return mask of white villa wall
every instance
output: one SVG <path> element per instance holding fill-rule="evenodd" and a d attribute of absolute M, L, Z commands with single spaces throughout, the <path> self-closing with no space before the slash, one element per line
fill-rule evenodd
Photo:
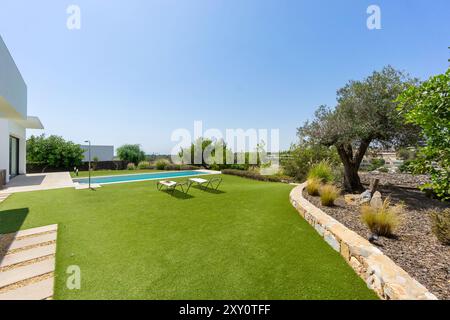
<path fill-rule="evenodd" d="M 19 139 L 19 147 L 18 174 L 26 174 L 26 128 L 30 128 L 43 129 L 42 125 L 37 117 L 29 117 L 27 113 L 27 87 L 18 68 L 17 67 L 8 49 L 0 35 L 0 170 L 7 170 L 7 182 L 9 181 L 10 135 Z"/>
<path fill-rule="evenodd" d="M 106 146 L 92 145 L 91 148 L 91 160 L 93 161 L 94 158 L 97 157 L 99 162 L 100 161 L 112 161 L 114 157 L 114 146 Z M 84 150 L 84 157 L 83 162 L 88 162 L 89 160 L 89 146 L 85 145 L 81 145 L 80 147 Z"/>
<path fill-rule="evenodd" d="M 0 117 L 19 119 L 27 119 L 27 87 L 20 73 L 3 40 L 0 35 Z"/>
<path fill-rule="evenodd" d="M 9 180 L 9 153 L 10 135 L 19 139 L 19 161 L 18 174 L 26 174 L 26 129 L 15 122 L 7 119 L 0 119 L 0 169 L 6 169 L 7 173 L 7 183 Z"/>
<path fill-rule="evenodd" d="M 0 118 L 0 170 L 5 169 L 7 170 L 7 182 L 9 179 L 9 125 L 8 120 Z"/>

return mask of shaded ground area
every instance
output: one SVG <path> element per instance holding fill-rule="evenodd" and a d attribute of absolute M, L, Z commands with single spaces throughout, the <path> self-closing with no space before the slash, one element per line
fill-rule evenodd
<path fill-rule="evenodd" d="M 267 183 L 230 176 L 223 176 L 224 180 L 219 192 L 206 192 L 197 188 L 191 188 L 189 197 L 157 191 L 155 182 L 141 182 L 105 186 L 95 191 L 67 189 L 15 194 L 0 205 L 0 233 L 15 232 L 17 228 L 24 229 L 57 223 L 58 227 L 55 298 L 60 299 L 375 299 L 375 295 L 336 252 L 303 220 L 289 202 L 290 185 L 278 183 Z M 66 286 L 68 266 L 80 266 L 81 274 L 81 290 L 68 290 Z M 27 215 L 18 218 L 13 211 L 27 207 Z"/>
<path fill-rule="evenodd" d="M 441 244 L 431 231 L 431 222 L 427 210 L 432 208 L 441 209 L 450 206 L 439 201 L 428 198 L 419 190 L 406 189 L 393 186 L 389 183 L 385 183 L 379 190 L 384 198 L 390 196 L 393 204 L 403 201 L 406 206 L 406 210 L 401 227 L 397 230 L 395 239 L 381 238 L 374 244 L 413 277 L 426 287 L 440 299 L 450 299 L 450 247 Z M 305 196 L 309 201 L 346 226 L 367 239 L 370 235 L 369 229 L 362 223 L 359 208 L 347 204 L 342 197 L 336 201 L 336 206 L 330 208 L 321 206 L 319 197 L 310 197 L 305 191 Z"/>

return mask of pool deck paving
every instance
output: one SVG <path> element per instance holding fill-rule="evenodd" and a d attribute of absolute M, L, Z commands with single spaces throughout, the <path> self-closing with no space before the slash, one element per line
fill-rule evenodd
<path fill-rule="evenodd" d="M 0 190 L 0 197 L 4 194 L 10 194 L 20 192 L 38 191 L 65 188 L 75 188 L 74 182 L 73 182 L 69 172 L 58 172 L 56 173 L 28 174 L 24 175 L 20 175 L 11 179 L 4 189 Z"/>
<path fill-rule="evenodd" d="M 12 234 L 0 235 L 0 300 L 40 300 L 51 299 L 53 295 L 57 231 L 57 225 L 50 225 L 43 227 L 35 228 L 22 231 Z"/>

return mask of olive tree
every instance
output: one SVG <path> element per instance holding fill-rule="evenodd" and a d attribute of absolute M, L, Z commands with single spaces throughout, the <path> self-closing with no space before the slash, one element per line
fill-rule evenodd
<path fill-rule="evenodd" d="M 409 145 L 417 136 L 418 128 L 413 125 L 406 125 L 403 117 L 397 109 L 395 99 L 407 88 L 408 84 L 415 83 L 415 80 L 389 66 L 379 71 L 375 71 L 368 77 L 360 81 L 351 81 L 337 91 L 337 106 L 332 109 L 325 106 L 319 107 L 315 114 L 315 118 L 311 121 L 307 121 L 298 131 L 299 139 L 335 147 L 344 166 L 344 187 L 350 191 L 359 191 L 363 189 L 358 173 L 361 162 L 370 145 L 388 147 L 395 145 Z"/>
<path fill-rule="evenodd" d="M 144 151 L 142 151 L 139 144 L 125 144 L 117 149 L 117 154 L 120 159 L 120 160 L 130 162 L 128 163 L 133 163 L 136 165 L 141 161 L 145 160 L 146 156 Z"/>

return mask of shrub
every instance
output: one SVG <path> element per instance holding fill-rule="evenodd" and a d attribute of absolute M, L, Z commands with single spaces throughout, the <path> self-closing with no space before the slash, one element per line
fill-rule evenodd
<path fill-rule="evenodd" d="M 127 166 L 127 170 L 136 170 L 136 165 L 133 163 L 128 163 Z"/>
<path fill-rule="evenodd" d="M 320 197 L 322 205 L 327 206 L 333 206 L 336 199 L 339 197 L 340 191 L 338 188 L 333 185 L 329 184 L 325 185 L 320 188 Z"/>
<path fill-rule="evenodd" d="M 321 182 L 318 179 L 314 178 L 310 178 L 312 179 L 308 179 L 306 189 L 308 194 L 312 196 L 318 196 L 319 194 L 319 190 Z"/>
<path fill-rule="evenodd" d="M 334 181 L 333 170 L 331 166 L 328 161 L 322 161 L 312 166 L 308 174 L 308 179 L 318 179 L 322 182 L 325 183 Z"/>
<path fill-rule="evenodd" d="M 450 207 L 441 211 L 433 210 L 429 212 L 431 218 L 432 224 L 432 231 L 441 243 L 445 245 L 450 245 Z"/>
<path fill-rule="evenodd" d="M 369 167 L 366 169 L 369 171 L 373 171 L 379 169 L 384 166 L 386 162 L 385 161 L 384 159 L 375 158 L 371 160 L 370 163 Z"/>
<path fill-rule="evenodd" d="M 159 170 L 164 170 L 167 168 L 165 167 L 169 165 L 169 163 L 165 160 L 158 160 L 156 163 L 156 169 Z"/>
<path fill-rule="evenodd" d="M 383 204 L 379 209 L 374 208 L 369 205 L 365 205 L 361 207 L 362 220 L 367 226 L 374 235 L 389 237 L 393 235 L 395 231 L 401 223 L 401 214 L 404 210 L 404 206 L 399 204 L 400 205 L 392 206 L 390 204 L 390 200 L 386 199 Z"/>
<path fill-rule="evenodd" d="M 223 169 L 225 170 L 221 170 L 222 174 L 226 174 L 231 175 L 243 177 L 260 181 L 275 182 L 282 182 L 287 181 L 284 179 L 289 179 L 285 177 L 275 176 L 268 176 L 262 175 L 257 172 L 253 171 L 245 171 L 233 169 Z"/>
<path fill-rule="evenodd" d="M 147 169 L 151 169 L 151 166 L 149 162 L 147 161 L 141 161 L 140 163 L 139 161 L 138 167 L 137 165 L 138 169 L 142 170 Z"/>
<path fill-rule="evenodd" d="M 302 144 L 292 146 L 289 151 L 280 154 L 280 162 L 284 169 L 284 173 L 289 176 L 296 178 L 297 181 L 306 181 L 308 173 L 313 164 L 325 160 L 334 167 L 338 167 L 340 164 L 340 159 L 337 153 L 336 148 L 332 147 L 331 148 L 319 145 L 302 143 Z"/>
<path fill-rule="evenodd" d="M 378 168 L 379 171 L 383 173 L 388 173 L 389 171 L 389 169 L 383 166 L 383 167 Z"/>

